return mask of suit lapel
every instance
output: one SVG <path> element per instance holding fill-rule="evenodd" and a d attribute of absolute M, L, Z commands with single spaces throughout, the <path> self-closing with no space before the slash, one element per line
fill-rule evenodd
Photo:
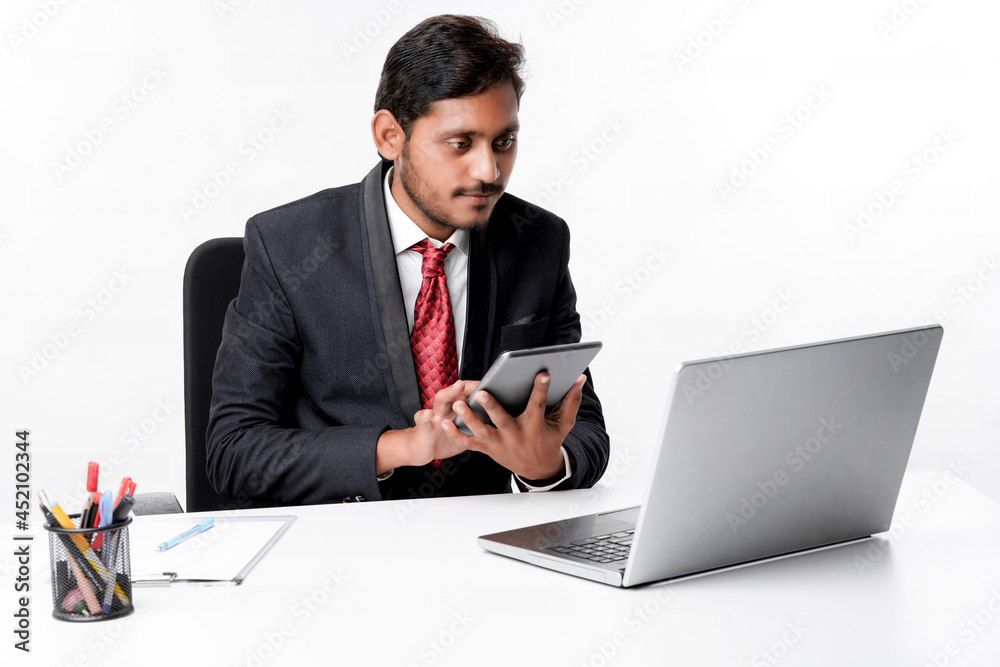
<path fill-rule="evenodd" d="M 374 284 L 383 332 L 389 354 L 389 363 L 400 407 L 409 425 L 413 426 L 413 415 L 422 408 L 412 354 L 409 344 L 409 332 L 393 245 L 386 216 L 382 185 L 387 166 L 379 163 L 363 180 L 365 215 Z M 495 323 L 496 285 L 496 263 L 489 244 L 487 228 L 471 232 L 468 277 L 468 301 L 465 339 L 459 378 L 480 379 L 487 369 Z M 397 349 L 401 350 L 396 354 L 390 353 Z"/>
<path fill-rule="evenodd" d="M 371 259 L 371 264 L 381 322 L 387 349 L 389 363 L 400 407 L 409 425 L 414 426 L 413 415 L 422 408 L 412 353 L 409 343 L 409 331 L 404 307 L 395 255 L 386 215 L 382 187 L 386 166 L 380 163 L 363 180 L 365 213 Z"/>

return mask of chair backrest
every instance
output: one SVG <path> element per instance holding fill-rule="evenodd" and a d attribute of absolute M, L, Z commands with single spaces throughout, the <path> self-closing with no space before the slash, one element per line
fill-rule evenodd
<path fill-rule="evenodd" d="M 244 259 L 243 238 L 230 237 L 213 239 L 200 244 L 192 253 L 186 265 L 183 282 L 184 380 L 185 388 L 186 476 L 186 507 L 188 512 L 207 511 L 237 507 L 236 501 L 217 494 L 208 479 L 206 471 L 206 435 L 212 391 L 212 376 L 217 353 L 221 343 L 224 318 L 229 304 L 237 296 Z"/>

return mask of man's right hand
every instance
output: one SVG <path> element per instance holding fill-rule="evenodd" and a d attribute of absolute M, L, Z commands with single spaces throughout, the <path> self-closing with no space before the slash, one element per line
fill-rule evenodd
<path fill-rule="evenodd" d="M 376 454 L 376 474 L 380 475 L 397 467 L 406 466 L 422 466 L 436 459 L 446 459 L 464 452 L 466 448 L 447 436 L 441 425 L 446 421 L 452 422 L 456 416 L 453 406 L 457 400 L 467 401 L 478 385 L 477 381 L 460 381 L 437 392 L 432 408 L 419 411 L 414 416 L 415 426 L 407 429 L 386 431 L 378 439 Z"/>

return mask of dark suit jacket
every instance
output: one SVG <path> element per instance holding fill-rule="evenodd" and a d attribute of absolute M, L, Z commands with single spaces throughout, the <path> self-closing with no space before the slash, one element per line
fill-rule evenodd
<path fill-rule="evenodd" d="M 509 490 L 510 472 L 485 455 L 468 452 L 444 461 L 436 476 L 428 466 L 399 468 L 386 482 L 376 481 L 374 450 L 382 432 L 412 426 L 414 415 L 421 408 L 397 268 L 385 210 L 382 185 L 387 163 L 374 167 L 362 183 L 327 190 L 252 217 L 247 224 L 244 242 L 246 254 L 238 297 L 229 306 L 213 378 L 213 394 L 207 438 L 207 475 L 220 494 L 282 504 L 328 503 L 361 496 L 367 500 L 495 493 Z M 505 193 L 498 201 L 488 226 L 471 234 L 467 323 L 460 378 L 478 381 L 502 351 L 579 341 L 581 330 L 575 294 L 568 269 L 569 233 L 564 220 Z M 573 475 L 557 488 L 589 488 L 602 476 L 608 460 L 609 440 L 592 380 L 588 379 L 576 424 L 564 443 L 573 462 Z"/>

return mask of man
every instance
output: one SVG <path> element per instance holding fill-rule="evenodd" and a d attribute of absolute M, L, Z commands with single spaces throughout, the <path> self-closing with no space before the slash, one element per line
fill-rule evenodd
<path fill-rule="evenodd" d="M 246 255 L 239 294 L 228 310 L 213 379 L 213 397 L 207 439 L 208 475 L 219 494 L 246 497 L 273 505 L 495 493 L 509 490 L 513 478 L 522 491 L 590 487 L 603 475 L 610 447 L 599 403 L 588 373 L 578 379 L 553 414 L 544 415 L 548 375 L 537 376 L 528 410 L 514 419 L 483 391 L 476 394 L 495 425 L 481 423 L 465 403 L 490 365 L 505 350 L 579 341 L 580 323 L 568 268 L 569 234 L 564 221 L 504 192 L 516 155 L 523 49 L 499 37 L 491 23 L 471 17 L 441 16 L 426 20 L 404 35 L 390 50 L 382 72 L 371 129 L 382 162 L 359 184 L 327 190 L 250 218 L 244 240 Z M 463 435 L 453 423 L 459 414 L 474 434 Z"/>

